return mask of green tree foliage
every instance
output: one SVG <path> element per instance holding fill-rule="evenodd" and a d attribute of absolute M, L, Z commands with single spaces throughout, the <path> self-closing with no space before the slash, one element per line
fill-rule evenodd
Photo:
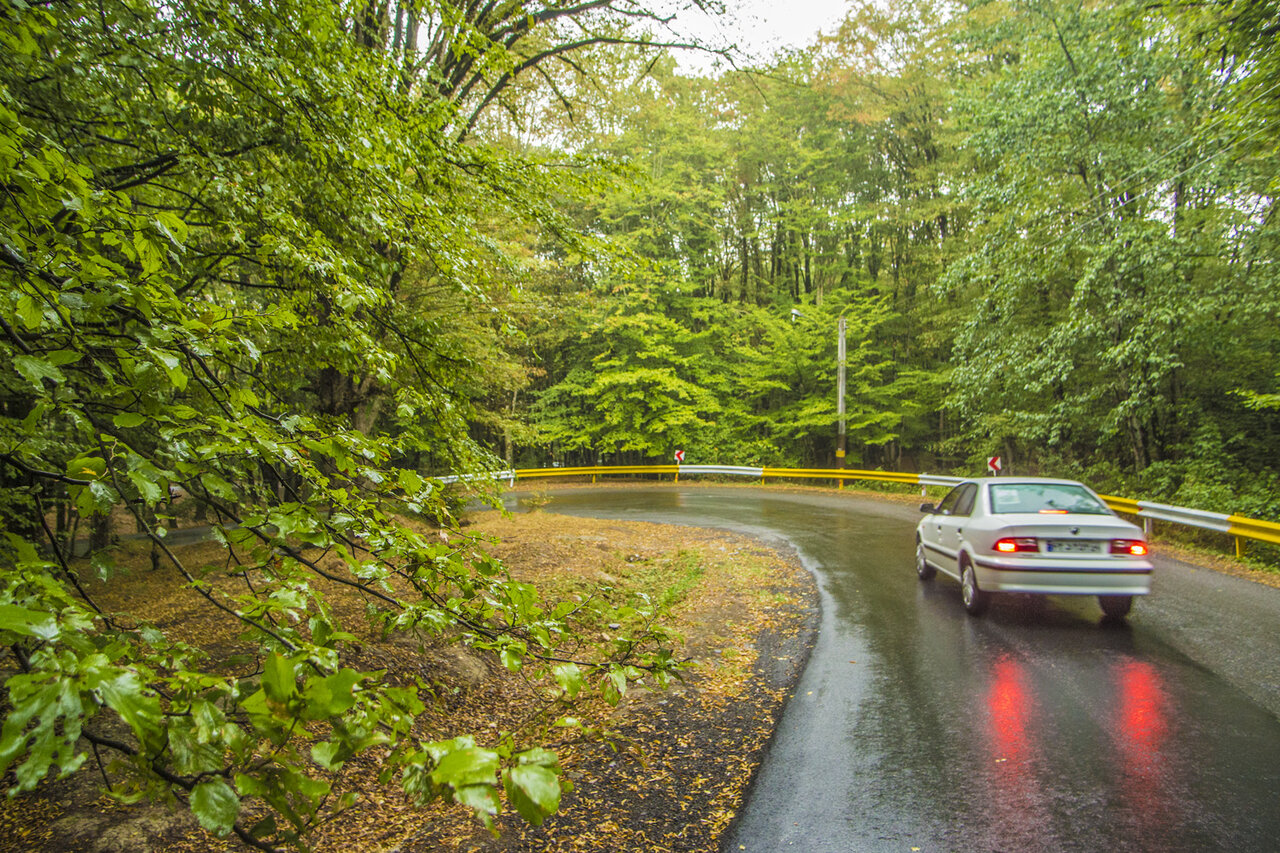
<path fill-rule="evenodd" d="M 1036 445 L 1085 465 L 1105 461 L 1139 473 L 1206 449 L 1194 439 L 1208 428 L 1229 444 L 1236 429 L 1238 459 L 1258 461 L 1247 439 L 1251 419 L 1230 391 L 1266 380 L 1276 340 L 1274 291 L 1247 257 L 1273 202 L 1260 192 L 1258 161 L 1238 157 L 1240 139 L 1227 130 L 1213 108 L 1223 89 L 1208 66 L 1158 20 L 1144 18 L 1128 6 L 1092 9 L 1043 4 L 1002 8 L 1000 25 L 973 27 L 971 49 L 993 58 L 989 70 L 975 77 L 960 108 L 979 171 L 967 189 L 981 224 L 972 231 L 970 253 L 948 269 L 942 285 L 972 308 L 956 339 L 955 403 L 990 449 L 1020 458 Z"/>
<path fill-rule="evenodd" d="M 605 235 L 628 262 L 592 268 L 576 285 L 582 294 L 577 322 L 562 324 L 540 347 L 546 374 L 533 388 L 531 415 L 548 447 L 579 451 L 583 463 L 622 449 L 664 460 L 677 445 L 703 460 L 737 459 L 782 464 L 832 464 L 836 438 L 836 317 L 850 320 L 849 407 L 854 459 L 870 464 L 896 463 L 899 435 L 925 408 L 911 398 L 929 385 L 924 372 L 896 357 L 921 349 L 906 310 L 925 283 L 929 264 L 911 260 L 926 251 L 937 264 L 936 206 L 893 234 L 879 219 L 895 193 L 884 186 L 883 152 L 868 144 L 866 130 L 839 117 L 840 90 L 821 81 L 811 58 L 798 53 L 782 62 L 771 76 L 732 73 L 717 80 L 682 77 L 668 64 L 615 57 L 610 78 L 621 88 L 594 124 L 576 122 L 570 132 L 579 148 L 629 165 L 626 182 L 577 214 L 587 227 Z M 803 319 L 793 324 L 790 310 L 798 305 Z M 910 182 L 910 166 L 896 174 Z"/>
<path fill-rule="evenodd" d="M 1262 151 L 1275 152 L 1277 144 L 1274 134 L 1265 133 L 1259 125 L 1260 120 L 1273 120 L 1280 112 L 1280 63 L 1274 49 L 1276 39 L 1280 37 L 1280 4 L 1271 0 L 1178 0 L 1172 3 L 1146 7 L 1172 12 L 1175 24 L 1218 75 L 1229 96 L 1228 110 L 1235 113 L 1239 122 L 1236 129 L 1246 131 L 1252 145 Z"/>
<path fill-rule="evenodd" d="M 512 669 L 557 657 L 567 610 L 548 608 L 500 568 L 398 524 L 394 511 L 447 516 L 442 494 L 423 474 L 429 465 L 462 471 L 491 464 L 492 455 L 469 437 L 478 398 L 522 382 L 521 370 L 505 370 L 503 294 L 530 262 L 509 252 L 496 223 L 531 234 L 562 229 L 545 200 L 574 192 L 574 177 L 463 138 L 480 108 L 514 78 L 513 57 L 529 35 L 556 56 L 553 25 L 573 10 L 508 8 L 491 20 L 452 19 L 449 6 L 388 8 L 308 3 L 59 3 L 4 2 L 0 32 L 0 265 L 7 287 L 0 308 L 0 468 L 6 538 L 0 549 L 0 637 L 8 654 L 0 764 L 19 792 L 80 767 L 89 748 L 114 754 L 112 786 L 119 797 L 185 801 L 206 828 L 263 849 L 302 843 L 308 829 L 350 801 L 333 796 L 333 778 L 358 752 L 385 747 L 387 778 L 399 772 L 411 797 L 451 796 L 488 821 L 505 800 L 534 823 L 556 808 L 559 793 L 554 755 L 511 739 L 484 746 L 467 734 L 416 748 L 404 738 L 422 705 L 416 690 L 343 665 L 343 648 L 352 638 L 316 587 L 321 578 L 366 598 L 375 629 L 438 631 L 496 653 Z M 68 557 L 78 518 L 103 533 L 108 512 L 124 507 L 162 558 L 257 650 L 247 663 L 216 661 L 130 616 L 98 607 Z M 167 548 L 167 507 L 175 493 L 199 505 L 246 592 L 230 596 Z M 656 629 L 615 643 L 578 673 L 615 697 L 634 679 L 670 668 Z M 431 61 L 406 45 L 408 20 L 430 13 L 450 25 Z M 246 797 L 268 805 L 269 817 L 252 827 L 239 820 Z M 109 573 L 109 554 L 99 551 L 93 569 Z"/>
<path fill-rule="evenodd" d="M 594 113 L 566 131 L 572 147 L 630 166 L 630 182 L 573 215 L 629 254 L 630 266 L 583 268 L 557 286 L 579 294 L 582 321 L 541 342 L 545 374 L 531 388 L 532 416 L 545 440 L 574 436 L 583 461 L 596 459 L 598 430 L 614 402 L 591 397 L 603 364 L 615 378 L 662 352 L 670 374 L 711 395 L 685 414 L 671 410 L 653 422 L 685 420 L 714 460 L 829 464 L 834 438 L 833 324 L 839 314 L 858 319 L 851 403 L 869 412 L 852 450 L 863 463 L 963 471 L 996 452 L 1019 472 L 1079 474 L 1109 487 L 1219 508 L 1230 502 L 1272 513 L 1277 327 L 1274 105 L 1274 3 L 1066 4 L 990 1 L 960 6 L 925 1 L 854 7 L 838 32 L 763 69 L 708 78 L 682 77 L 669 65 L 613 56 Z M 640 312 L 652 337 L 640 348 L 608 340 L 601 318 Z M 793 306 L 813 318 L 813 329 L 786 321 Z M 636 438 L 630 445 L 658 455 L 662 441 Z M 572 398 L 579 418 L 571 429 L 561 415 Z"/>
<path fill-rule="evenodd" d="M 593 451 L 597 454 L 636 453 L 641 459 L 661 458 L 678 448 L 702 445 L 714 427 L 714 417 L 720 408 L 717 400 L 697 381 L 705 377 L 697 368 L 700 346 L 696 338 L 670 318 L 635 305 L 627 305 L 596 320 L 579 345 L 584 352 L 592 352 L 588 366 L 575 364 L 564 378 L 538 399 L 546 440 L 567 451 Z"/>
<path fill-rule="evenodd" d="M 1236 157 L 1257 163 L 1248 190 L 1255 198 L 1275 199 L 1280 191 L 1280 178 L 1273 166 L 1280 147 L 1275 134 L 1268 130 L 1280 115 L 1280 63 L 1273 45 L 1280 34 L 1280 7 L 1274 2 L 1180 2 L 1167 7 L 1175 13 L 1175 22 L 1220 81 L 1222 98 L 1218 107 Z M 1249 227 L 1240 236 L 1238 252 L 1252 263 L 1251 278 L 1257 283 L 1253 289 L 1274 294 L 1278 286 L 1274 264 L 1262 261 L 1276 256 L 1279 231 L 1276 224 L 1274 200 L 1270 206 L 1259 208 L 1256 215 L 1261 227 Z M 1280 409 L 1280 395 L 1248 387 L 1240 390 L 1250 406 L 1261 409 Z"/>

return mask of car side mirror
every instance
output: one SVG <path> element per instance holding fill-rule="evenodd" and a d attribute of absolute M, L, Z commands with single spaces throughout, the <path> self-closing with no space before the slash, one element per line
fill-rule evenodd
<path fill-rule="evenodd" d="M 935 505 L 931 503 L 922 503 L 920 506 L 920 512 L 928 514 L 934 514 L 936 511 Z"/>

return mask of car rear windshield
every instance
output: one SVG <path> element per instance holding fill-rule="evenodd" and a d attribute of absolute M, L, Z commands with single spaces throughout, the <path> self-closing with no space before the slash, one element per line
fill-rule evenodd
<path fill-rule="evenodd" d="M 1009 485 L 995 484 L 990 485 L 990 501 L 993 513 L 999 514 L 1012 513 L 1066 514 L 1110 514 L 1110 510 L 1083 486 L 1068 484 L 1022 483 Z"/>

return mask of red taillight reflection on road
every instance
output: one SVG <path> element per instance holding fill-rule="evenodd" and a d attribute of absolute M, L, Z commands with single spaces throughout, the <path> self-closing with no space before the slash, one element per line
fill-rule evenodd
<path fill-rule="evenodd" d="M 1114 732 L 1123 783 L 1120 788 L 1126 809 L 1142 824 L 1144 832 L 1156 847 L 1163 847 L 1171 828 L 1175 824 L 1174 803 L 1169 794 L 1170 782 L 1165 776 L 1171 772 L 1165 754 L 1168 731 L 1168 704 L 1160 672 L 1150 663 L 1128 659 L 1114 669 L 1117 692 Z"/>
<path fill-rule="evenodd" d="M 1010 658 L 1003 658 L 996 663 L 993 672 L 993 681 L 987 699 L 993 757 L 996 762 L 1003 763 L 1009 761 L 1024 762 L 1028 752 L 1028 737 L 1027 728 L 1030 702 L 1020 664 Z"/>
<path fill-rule="evenodd" d="M 1050 820 L 1048 805 L 1039 773 L 1042 769 L 1042 745 L 1037 742 L 1038 708 L 1024 666 L 1013 657 L 1003 656 L 993 666 L 990 685 L 985 700 L 987 715 L 987 746 L 985 776 L 991 788 L 986 802 L 993 811 L 991 847 L 995 849 L 1029 849 L 1028 844 L 1038 837 Z"/>
<path fill-rule="evenodd" d="M 1156 753 L 1167 731 L 1167 723 L 1164 712 L 1165 701 L 1159 673 L 1151 664 L 1140 661 L 1128 661 L 1117 667 L 1119 698 L 1120 731 L 1124 742 L 1135 753 L 1148 756 Z"/>

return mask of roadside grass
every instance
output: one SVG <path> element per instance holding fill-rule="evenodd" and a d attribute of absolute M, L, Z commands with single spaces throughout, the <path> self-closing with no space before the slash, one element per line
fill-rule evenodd
<path fill-rule="evenodd" d="M 696 551 L 679 550 L 673 555 L 658 559 L 650 559 L 628 562 L 628 568 L 619 573 L 633 592 L 649 599 L 661 610 L 667 610 L 684 600 L 705 574 L 705 558 Z"/>

